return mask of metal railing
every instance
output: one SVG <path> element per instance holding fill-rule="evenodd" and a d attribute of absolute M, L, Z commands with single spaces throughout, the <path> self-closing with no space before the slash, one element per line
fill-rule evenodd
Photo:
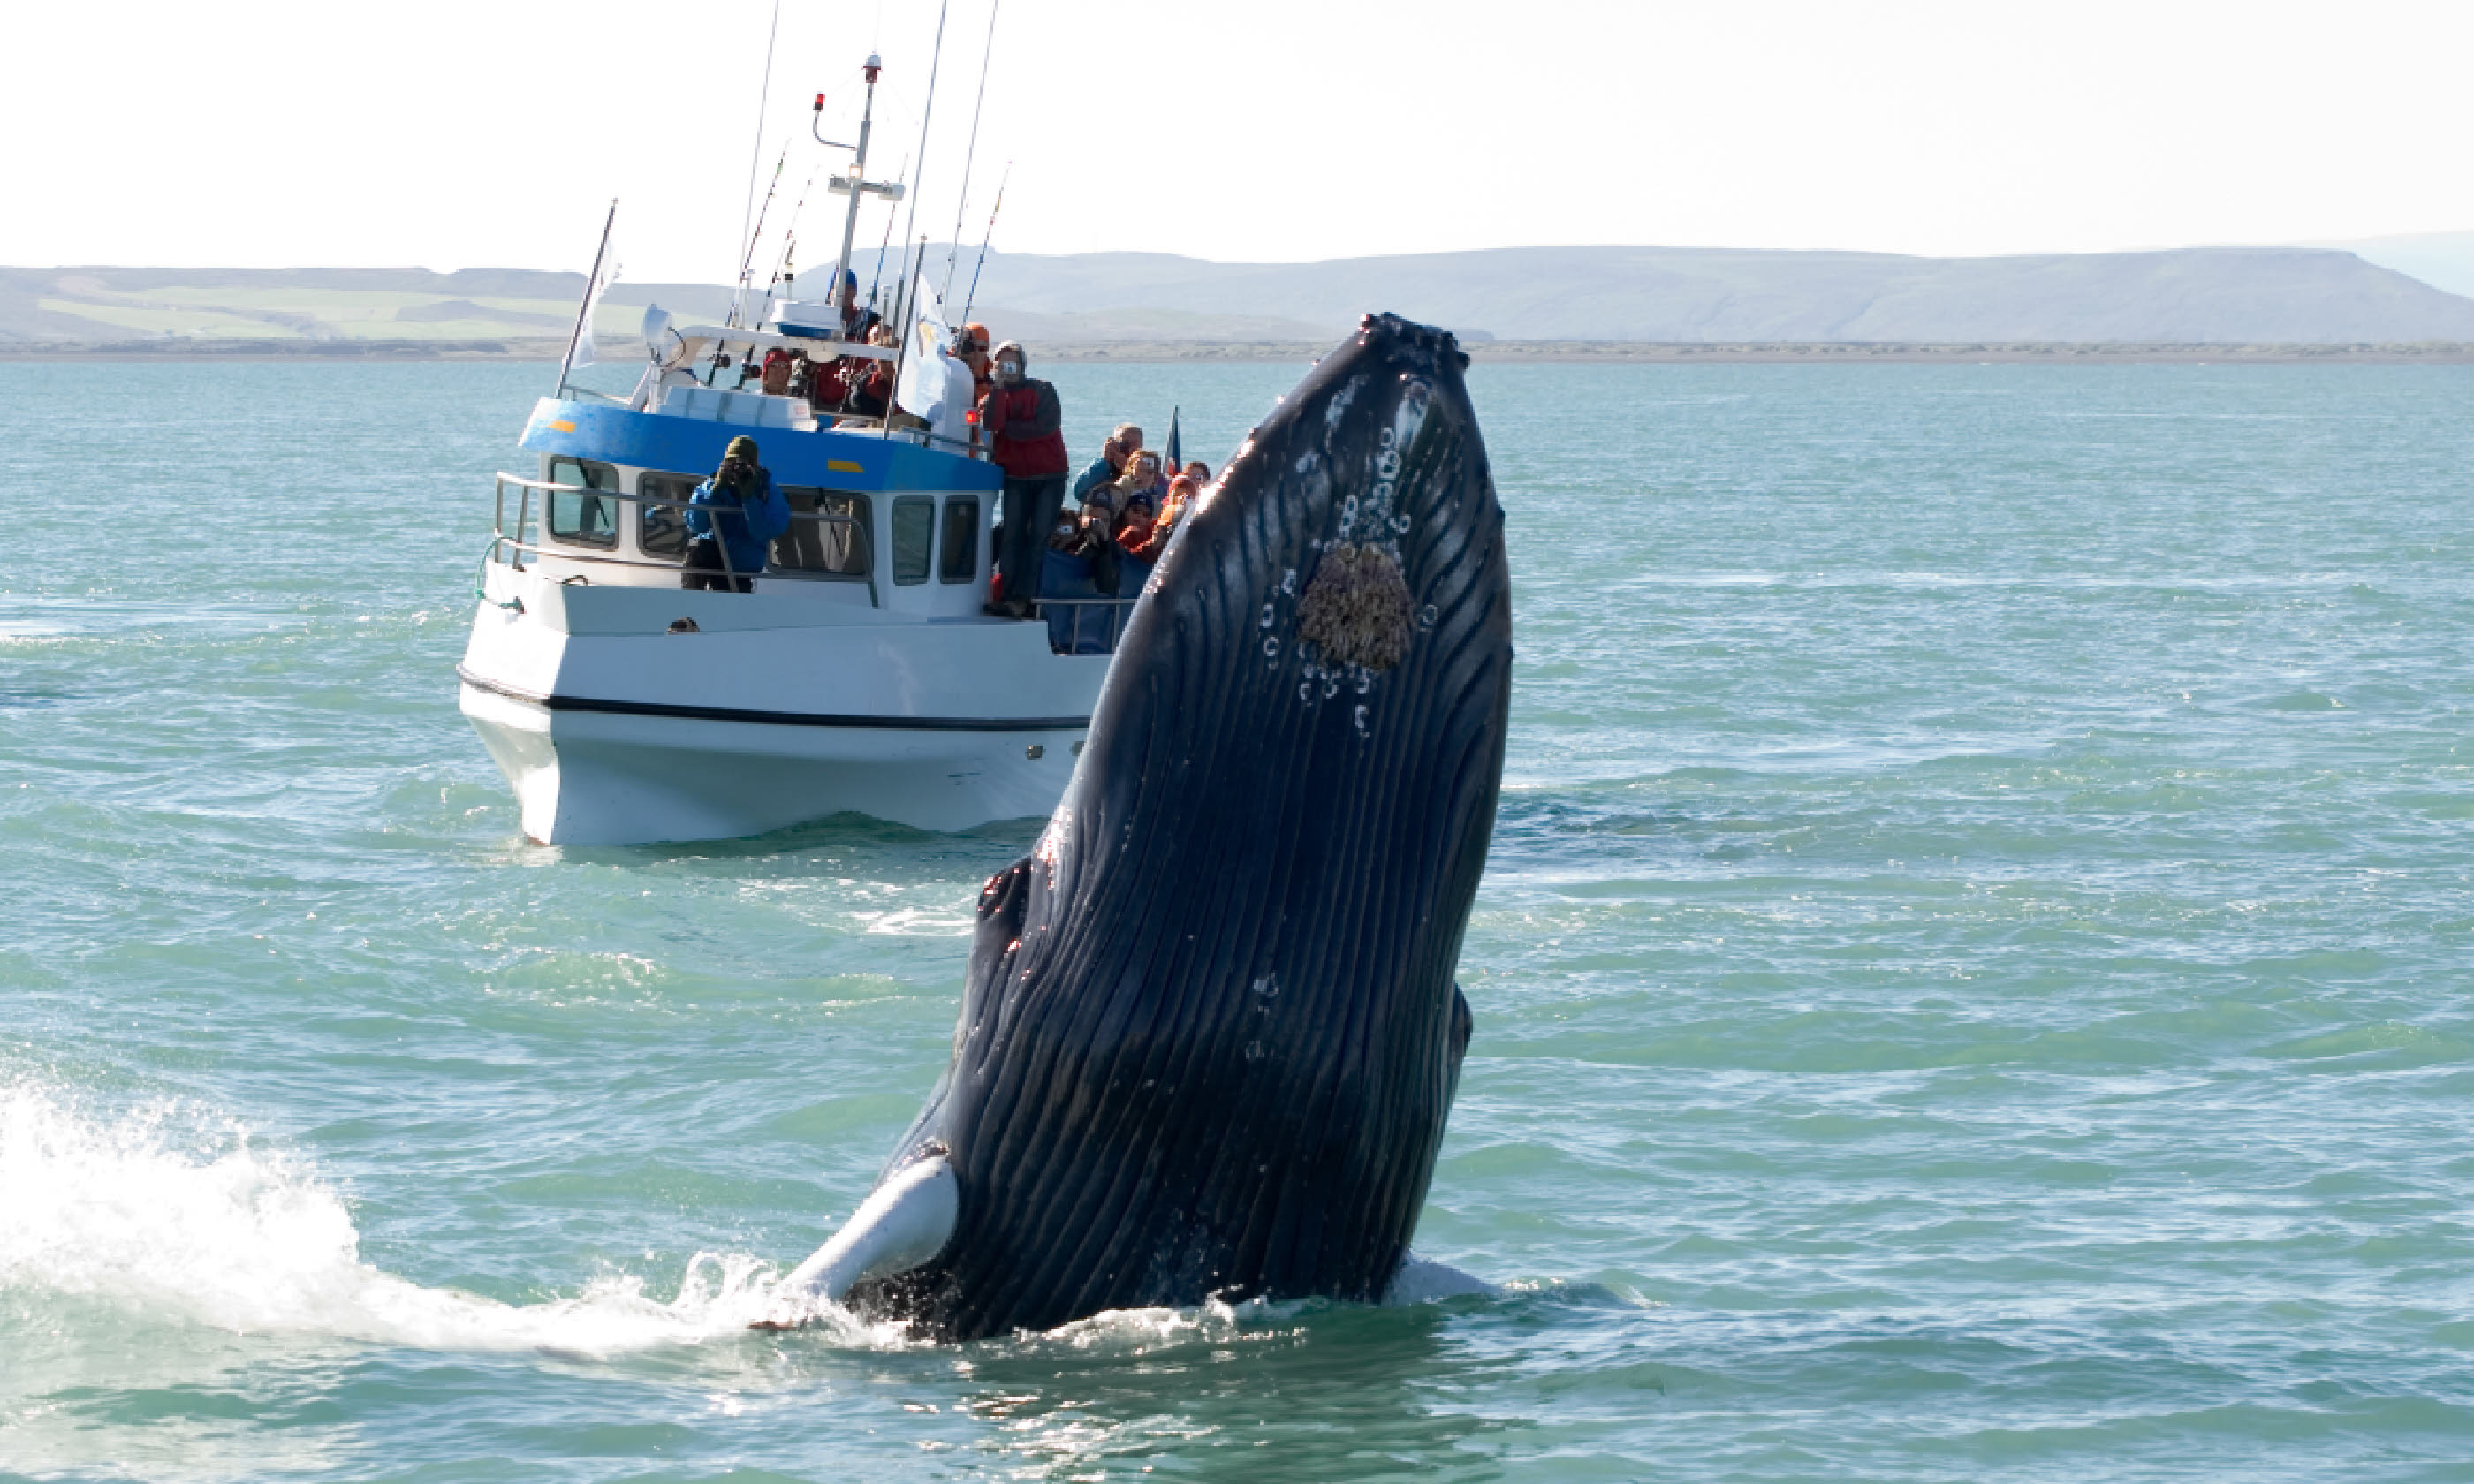
<path fill-rule="evenodd" d="M 1032 600 L 1041 610 L 1056 608 L 1076 610 L 1068 620 L 1066 647 L 1055 652 L 1062 654 L 1080 654 L 1086 616 L 1084 610 L 1104 609 L 1108 618 L 1104 649 L 1095 652 L 1113 655 L 1122 637 L 1124 622 L 1138 598 L 1067 597 L 1039 597 Z"/>
<path fill-rule="evenodd" d="M 690 511 L 693 502 L 533 479 L 498 471 L 494 483 L 494 536 L 483 562 L 497 560 L 518 571 L 524 570 L 526 557 L 678 573 L 706 569 L 686 568 L 683 561 L 635 558 L 598 552 L 551 536 L 559 544 L 545 546 L 537 533 L 550 495 L 567 494 L 594 497 L 617 506 L 623 524 L 627 508 L 643 508 Z M 871 608 L 881 608 L 872 548 L 865 551 L 865 570 L 855 574 L 768 567 L 742 573 L 731 565 L 727 544 L 716 538 L 713 544 L 723 565 L 713 575 L 725 582 L 725 590 L 738 591 L 738 582 L 756 578 L 798 582 L 865 582 Z M 792 511 L 790 521 L 868 530 L 867 524 L 849 515 Z M 514 532 L 508 531 L 505 494 L 511 487 L 519 491 Z M 612 547 L 618 544 L 618 525 L 612 526 Z M 532 497 L 536 491 L 545 497 L 537 505 Z"/>
<path fill-rule="evenodd" d="M 987 462 L 992 456 L 992 441 L 982 442 L 975 428 L 973 436 L 961 440 L 934 434 L 925 422 L 896 424 L 896 416 L 916 418 L 894 407 L 880 415 L 826 407 L 805 397 L 789 397 L 788 394 L 761 393 L 761 382 L 754 391 L 745 377 L 735 387 L 695 383 L 707 390 L 788 397 L 806 402 L 818 430 L 875 431 L 885 440 L 909 442 L 929 449 L 941 447 L 973 461 Z M 609 398 L 632 409 L 657 415 L 667 388 L 657 384 L 651 391 L 645 408 L 634 409 L 632 396 Z"/>
<path fill-rule="evenodd" d="M 552 558 L 575 562 L 682 573 L 690 570 L 680 562 L 596 553 L 561 540 L 556 546 L 545 546 L 533 530 L 542 522 L 548 496 L 560 493 L 596 497 L 620 507 L 690 510 L 692 502 L 546 481 L 499 471 L 494 481 L 494 537 L 482 559 L 485 565 L 494 560 L 521 573 L 527 559 Z M 1043 610 L 1056 607 L 1075 610 L 1068 621 L 1066 654 L 1080 653 L 1087 610 L 1103 610 L 1107 618 L 1103 653 L 1113 655 L 1122 637 L 1125 619 L 1139 598 L 1112 597 L 1042 596 L 1032 600 Z M 715 545 L 723 565 L 715 575 L 727 583 L 726 590 L 736 591 L 739 579 L 802 582 L 866 582 L 871 609 L 881 608 L 872 548 L 864 574 L 831 573 L 768 567 L 743 574 L 731 567 L 727 546 L 716 539 Z M 791 521 L 867 529 L 853 516 L 793 511 Z M 514 532 L 508 530 L 505 495 L 511 487 L 518 491 Z M 532 498 L 537 491 L 545 497 L 538 505 Z"/>

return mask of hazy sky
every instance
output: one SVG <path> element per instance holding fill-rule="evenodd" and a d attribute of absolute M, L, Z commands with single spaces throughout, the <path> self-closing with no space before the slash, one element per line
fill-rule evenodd
<path fill-rule="evenodd" d="M 977 244 L 1000 170 L 1014 161 L 996 245 L 1009 251 L 1157 250 L 1225 260 L 1279 260 L 1533 244 L 1674 244 L 1970 254 L 2336 238 L 2474 227 L 2474 171 L 2466 168 L 2474 3 L 1872 2 L 1585 0 L 1002 0 L 964 237 Z M 724 281 L 736 269 L 770 0 L 332 4 L 14 7 L 5 28 L 16 64 L 0 101 L 1 263 L 583 267 L 612 195 L 628 279 Z M 886 59 L 872 174 L 894 174 L 917 145 L 937 0 L 785 0 L 764 163 L 793 138 L 777 224 L 822 154 L 806 141 L 811 99 L 828 89 L 837 129 L 856 113 L 859 61 L 873 44 Z M 990 0 L 952 0 L 918 229 L 950 238 Z M 802 261 L 829 259 L 839 216 L 820 190 L 801 215 Z"/>

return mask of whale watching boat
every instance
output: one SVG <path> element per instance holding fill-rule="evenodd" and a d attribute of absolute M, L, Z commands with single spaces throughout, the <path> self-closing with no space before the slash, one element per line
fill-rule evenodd
<path fill-rule="evenodd" d="M 894 347 L 853 342 L 843 304 L 775 300 L 719 325 L 670 326 L 658 308 L 646 311 L 647 366 L 630 396 L 608 396 L 569 384 L 604 278 L 597 258 L 555 393 L 537 403 L 519 441 L 526 466 L 497 477 L 475 616 L 459 668 L 459 704 L 516 792 L 523 833 L 540 843 L 621 844 L 746 836 L 850 810 L 934 831 L 1049 813 L 1067 783 L 1129 598 L 1043 600 L 1107 636 L 1055 649 L 1051 624 L 984 615 L 1001 475 L 967 424 L 971 371 L 948 352 L 940 299 L 912 264 L 892 321 L 910 326 Z M 790 511 L 789 527 L 738 591 L 683 588 L 689 497 L 739 436 L 751 437 Z M 736 384 L 726 370 L 737 354 L 744 375 L 766 351 L 896 363 L 895 394 L 877 417 L 821 414 L 808 399 Z M 879 59 L 867 59 L 867 107 L 854 146 L 849 173 L 830 184 L 850 199 L 834 284 L 845 283 L 862 198 L 902 199 L 904 185 L 864 179 Z M 742 266 L 737 305 L 753 299 Z"/>

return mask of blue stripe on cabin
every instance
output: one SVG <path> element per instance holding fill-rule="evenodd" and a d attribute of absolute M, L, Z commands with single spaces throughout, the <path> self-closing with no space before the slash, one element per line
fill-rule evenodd
<path fill-rule="evenodd" d="M 543 398 L 537 405 L 519 444 L 523 449 L 703 477 L 716 468 L 731 439 L 744 435 L 758 442 L 760 462 L 770 470 L 777 486 L 812 487 L 861 492 L 894 491 L 995 491 L 1002 487 L 1003 472 L 996 465 L 910 443 L 821 428 L 813 432 L 708 421 L 637 412 L 610 404 Z"/>

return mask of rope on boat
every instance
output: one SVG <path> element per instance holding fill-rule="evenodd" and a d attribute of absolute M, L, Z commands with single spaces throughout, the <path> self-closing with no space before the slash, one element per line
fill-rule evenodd
<path fill-rule="evenodd" d="M 495 535 L 480 560 L 482 573 L 473 591 L 474 597 L 491 606 L 521 614 L 526 610 L 520 597 L 501 601 L 491 598 L 486 589 L 486 570 L 505 538 Z"/>

